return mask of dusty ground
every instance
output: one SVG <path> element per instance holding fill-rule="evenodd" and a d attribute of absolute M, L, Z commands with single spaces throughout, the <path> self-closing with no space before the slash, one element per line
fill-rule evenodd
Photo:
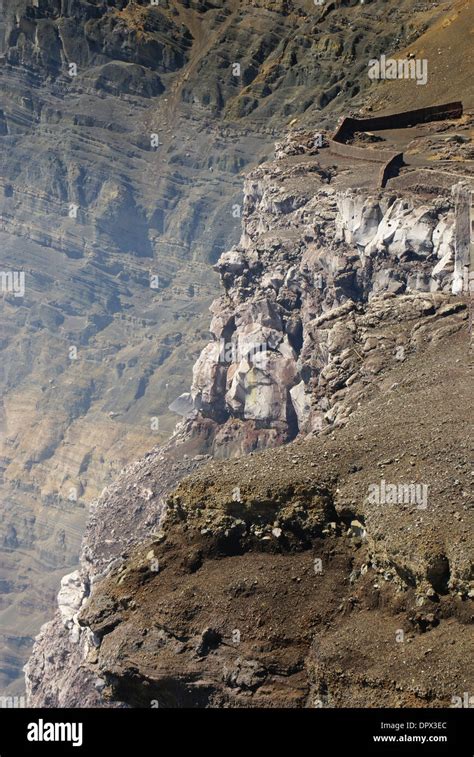
<path fill-rule="evenodd" d="M 168 515 L 160 536 L 126 557 L 124 564 L 105 580 L 84 612 L 81 622 L 90 626 L 102 643 L 88 655 L 90 667 L 107 697 L 136 706 L 450 706 L 453 697 L 472 690 L 474 674 L 469 652 L 472 648 L 472 529 L 472 452 L 469 435 L 473 406 L 472 373 L 468 358 L 468 337 L 466 329 L 427 345 L 423 353 L 408 358 L 372 387 L 373 397 L 353 414 L 346 426 L 331 433 L 237 460 L 210 464 L 182 482 L 168 502 Z M 425 483 L 428 487 L 426 510 L 414 504 L 370 504 L 367 500 L 368 487 L 384 478 L 387 483 Z"/>
<path fill-rule="evenodd" d="M 455 2 L 441 2 L 426 8 L 426 24 L 438 13 L 438 19 L 424 31 L 422 17 L 418 17 L 417 22 L 421 34 L 417 36 L 416 40 L 400 52 L 385 51 L 387 56 L 403 59 L 411 55 L 418 59 L 426 59 L 428 63 L 428 80 L 426 85 L 418 85 L 412 80 L 402 80 L 378 82 L 374 91 L 373 100 L 370 96 L 367 102 L 374 111 L 386 108 L 388 113 L 426 106 L 447 101 L 462 100 L 467 108 L 474 109 L 471 72 L 473 64 L 473 51 L 472 38 L 474 27 L 474 6 L 471 0 L 459 0 Z"/>

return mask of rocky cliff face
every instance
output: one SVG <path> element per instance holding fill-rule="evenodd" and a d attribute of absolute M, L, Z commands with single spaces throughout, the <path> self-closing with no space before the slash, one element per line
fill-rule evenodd
<path fill-rule="evenodd" d="M 226 292 L 211 307 L 213 318 L 210 329 L 214 339 L 204 349 L 194 367 L 191 398 L 202 414 L 221 422 L 213 453 L 218 457 L 221 441 L 243 434 L 242 449 L 288 440 L 300 433 L 315 431 L 347 417 L 356 405 L 360 389 L 413 345 L 393 327 L 395 322 L 434 313 L 452 285 L 455 222 L 454 203 L 447 197 L 430 202 L 415 196 L 340 190 L 335 166 L 322 168 L 311 145 L 311 134 L 302 133 L 277 148 L 278 160 L 251 173 L 245 184 L 243 232 L 239 244 L 221 257 L 216 265 Z M 403 300 L 394 313 L 393 297 L 403 294 Z M 434 293 L 429 300 L 419 299 L 418 292 Z M 252 439 L 244 442 L 250 426 Z M 250 422 L 236 426 L 236 419 Z M 378 321 L 380 332 L 373 326 Z"/>
<path fill-rule="evenodd" d="M 467 364 L 467 300 L 451 294 L 456 251 L 457 207 L 450 191 L 435 194 L 368 187 L 356 168 L 338 162 L 327 147 L 315 147 L 314 134 L 298 131 L 276 145 L 276 159 L 253 170 L 245 180 L 242 239 L 216 262 L 225 293 L 212 304 L 211 340 L 194 365 L 192 389 L 178 404 L 185 418 L 170 442 L 127 470 L 93 507 L 83 544 L 80 570 L 63 580 L 57 616 L 41 630 L 26 671 L 30 704 L 52 706 L 304 706 L 445 705 L 471 678 L 464 661 L 472 586 L 472 556 L 468 548 L 472 526 L 466 424 L 472 401 Z M 386 502 L 379 492 L 387 483 L 396 488 L 395 501 Z M 468 122 L 438 125 L 440 131 L 471 128 Z M 204 465 L 208 459 L 246 456 L 241 459 Z M 258 454 L 254 452 L 293 440 L 292 444 Z"/>
<path fill-rule="evenodd" d="M 423 4 L 341 2 L 324 9 L 307 2 L 193 2 L 91 2 L 3 0 L 0 30 L 0 236 L 2 273 L 24 275 L 24 293 L 2 282 L 1 319 L 0 411 L 2 596 L 1 601 L 0 685 L 12 691 L 21 688 L 20 669 L 37 628 L 52 608 L 61 574 L 76 567 L 87 505 L 125 465 L 171 434 L 175 421 L 167 405 L 188 388 L 192 366 L 207 338 L 207 307 L 217 293 L 218 280 L 210 275 L 210 267 L 239 237 L 242 200 L 240 171 L 269 155 L 270 145 L 294 118 L 323 127 L 345 108 L 363 105 L 369 84 L 365 65 L 369 55 L 409 43 L 440 11 L 427 14 Z M 292 435 L 280 409 L 268 436 L 276 441 Z"/>
<path fill-rule="evenodd" d="M 98 581 L 79 612 L 76 638 L 66 646 L 58 621 L 44 629 L 28 671 L 32 704 L 96 704 L 150 707 L 213 706 L 449 706 L 452 697 L 469 688 L 473 672 L 468 655 L 472 606 L 472 501 L 470 497 L 466 406 L 473 407 L 465 360 L 467 339 L 460 330 L 407 362 L 388 372 L 375 397 L 333 433 L 229 462 L 213 463 L 183 481 L 169 498 L 167 516 L 155 534 L 142 533 L 143 543 L 121 554 L 106 577 Z M 158 456 L 123 477 L 118 491 L 98 506 L 101 520 L 137 501 L 131 490 L 146 475 L 152 490 L 164 461 Z M 369 502 L 370 486 L 381 481 L 429 483 L 428 501 Z"/>

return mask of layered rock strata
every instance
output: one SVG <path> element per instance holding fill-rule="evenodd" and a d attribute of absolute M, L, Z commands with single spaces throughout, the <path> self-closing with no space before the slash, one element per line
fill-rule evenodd
<path fill-rule="evenodd" d="M 276 160 L 253 171 L 246 181 L 242 240 L 217 262 L 225 293 L 212 305 L 212 340 L 197 359 L 190 396 L 181 400 L 185 416 L 172 440 L 124 472 L 93 508 L 84 540 L 80 571 L 64 581 L 57 617 L 42 629 L 27 667 L 28 698 L 32 705 L 171 706 L 408 706 L 445 705 L 471 678 L 465 662 L 472 582 L 470 472 L 465 429 L 472 401 L 467 364 L 468 300 L 452 294 L 455 247 L 455 201 L 450 193 L 440 197 L 348 186 L 347 176 L 326 161 L 311 135 L 298 133 L 277 146 Z M 212 458 L 240 456 L 253 453 L 236 461 L 211 463 L 172 490 L 184 475 Z M 252 452 L 298 438 L 293 444 L 259 454 Z M 395 486 L 395 501 L 386 501 L 386 485 Z"/>

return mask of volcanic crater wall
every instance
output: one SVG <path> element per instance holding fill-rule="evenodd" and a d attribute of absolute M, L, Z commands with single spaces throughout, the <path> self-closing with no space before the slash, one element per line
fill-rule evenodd
<path fill-rule="evenodd" d="M 234 591 L 228 584 L 232 561 L 246 554 L 235 610 L 255 625 L 252 591 L 261 603 L 260 590 L 247 588 L 247 571 L 280 571 L 275 555 L 286 554 L 283 587 L 292 569 L 301 578 L 305 556 L 314 547 L 339 554 L 331 596 L 345 597 L 343 585 L 359 545 L 369 538 L 369 553 L 351 575 L 363 577 L 358 596 L 370 618 L 371 601 L 365 585 L 377 571 L 387 576 L 390 606 L 399 607 L 401 590 L 410 614 L 418 601 L 429 601 L 438 548 L 449 552 L 450 574 L 441 588 L 462 603 L 469 590 L 469 555 L 454 539 L 442 548 L 438 531 L 433 545 L 419 556 L 413 545 L 418 526 L 416 504 L 410 516 L 414 529 L 404 547 L 398 539 L 397 510 L 380 519 L 380 511 L 363 505 L 360 490 L 338 489 L 340 474 L 329 461 L 339 458 L 337 434 L 326 450 L 324 439 L 348 427 L 346 443 L 364 440 L 357 416 L 376 397 L 389 397 L 406 360 L 412 365 L 430 348 L 461 337 L 466 326 L 467 302 L 451 295 L 454 264 L 454 203 L 449 199 L 338 187 L 336 170 L 323 167 L 322 150 L 315 149 L 313 132 L 297 131 L 276 145 L 276 159 L 252 171 L 245 180 L 242 239 L 216 262 L 224 292 L 212 305 L 211 339 L 194 365 L 192 389 L 182 401 L 187 410 L 172 439 L 127 469 L 93 506 L 83 544 L 80 569 L 63 579 L 57 615 L 41 630 L 26 670 L 30 704 L 48 706 L 149 706 L 150 697 L 166 706 L 287 705 L 290 679 L 296 705 L 307 706 L 335 673 L 330 662 L 303 662 L 312 643 L 291 631 L 292 598 L 279 622 L 293 640 L 289 645 L 276 636 L 261 658 L 258 639 L 233 654 L 223 618 L 228 611 L 213 602 L 209 619 L 198 610 L 201 582 L 215 599 Z M 277 452 L 293 474 L 272 486 L 265 476 L 259 488 L 259 464 L 278 479 L 270 454 L 243 456 L 296 438 L 301 440 Z M 426 686 L 418 695 L 403 681 L 403 702 L 430 701 Z M 205 467 L 210 458 L 240 458 L 225 464 L 226 487 L 216 474 L 224 462 Z M 354 696 L 369 705 L 371 686 L 354 684 Z M 352 465 L 371 481 L 373 460 Z M 439 520 L 435 510 L 426 521 L 426 539 Z M 429 626 L 425 608 L 409 627 Z M 317 450 L 305 452 L 305 438 L 316 436 Z M 331 539 L 345 534 L 350 539 L 349 551 Z M 184 605 L 175 602 L 174 580 L 181 586 Z M 193 485 L 186 479 L 174 494 L 173 489 L 187 473 L 198 476 Z M 306 474 L 316 455 L 319 462 L 314 480 Z M 370 422 L 383 434 L 387 421 L 373 418 Z M 301 586 L 314 595 L 309 573 Z M 196 664 L 208 677 L 196 681 Z M 346 701 L 333 685 L 334 701 Z M 434 696 L 437 703 L 445 696 L 441 686 Z M 302 594 L 290 592 L 297 605 Z M 145 642 L 134 646 L 138 634 Z"/>

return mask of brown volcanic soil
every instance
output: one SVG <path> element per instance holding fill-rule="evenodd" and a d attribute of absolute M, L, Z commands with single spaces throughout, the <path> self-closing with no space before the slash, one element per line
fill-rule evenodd
<path fill-rule="evenodd" d="M 415 58 L 428 60 L 428 80 L 426 85 L 418 85 L 414 80 L 401 80 L 377 82 L 373 98 L 368 100 L 374 111 L 394 112 L 427 106 L 439 103 L 462 100 L 465 108 L 472 110 L 474 106 L 474 93 L 472 81 L 472 71 L 474 63 L 474 4 L 469 0 L 458 0 L 458 2 L 442 2 L 437 9 L 428 9 L 426 21 L 431 22 L 435 14 L 439 14 L 438 19 L 411 44 L 401 51 L 394 54 L 388 49 L 385 56 L 403 60 L 413 53 Z M 422 24 L 422 17 L 418 16 L 417 23 Z"/>
<path fill-rule="evenodd" d="M 474 673 L 471 658 L 472 587 L 472 456 L 469 441 L 473 405 L 472 370 L 469 366 L 467 329 L 456 333 L 446 330 L 419 355 L 409 357 L 374 385 L 372 399 L 352 415 L 347 425 L 328 434 L 225 463 L 212 463 L 183 481 L 168 502 L 168 515 L 159 538 L 127 556 L 124 563 L 97 587 L 81 618 L 101 639 L 100 647 L 89 654 L 90 667 L 106 685 L 105 695 L 133 706 L 449 706 L 453 698 L 473 689 Z M 383 479 L 392 483 L 426 483 L 429 487 L 427 510 L 413 505 L 368 505 L 368 486 Z"/>

